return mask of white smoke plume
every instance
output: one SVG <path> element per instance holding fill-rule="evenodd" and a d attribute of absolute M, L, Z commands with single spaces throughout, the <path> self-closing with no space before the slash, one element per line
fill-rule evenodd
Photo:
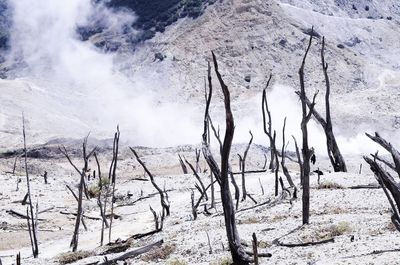
<path fill-rule="evenodd" d="M 76 32 L 77 27 L 97 22 L 113 34 L 112 38 L 118 40 L 122 31 L 130 27 L 135 18 L 132 13 L 124 10 L 111 10 L 103 5 L 94 4 L 91 0 L 19 0 L 10 2 L 12 10 L 11 49 L 7 61 L 14 63 L 14 78 L 28 86 L 31 91 L 28 100 L 35 106 L 23 108 L 33 130 L 39 127 L 52 127 L 48 129 L 50 134 L 75 137 L 80 137 L 91 131 L 92 135 L 109 138 L 118 123 L 125 134 L 125 138 L 134 144 L 163 146 L 188 143 L 200 138 L 199 133 L 192 120 L 192 114 L 188 107 L 166 101 L 160 101 L 160 96 L 151 91 L 162 91 L 169 84 L 166 80 L 143 77 L 139 80 L 132 80 L 119 72 L 116 54 L 100 51 L 90 41 L 82 42 Z M 45 118 L 50 124 L 42 123 Z M 24 101 L 24 106 L 29 105 Z"/>

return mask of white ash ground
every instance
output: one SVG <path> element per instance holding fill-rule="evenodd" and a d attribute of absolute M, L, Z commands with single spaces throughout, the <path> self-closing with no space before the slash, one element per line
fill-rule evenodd
<path fill-rule="evenodd" d="M 287 199 L 273 206 L 266 205 L 237 213 L 238 228 L 242 241 L 251 247 L 251 234 L 256 232 L 259 242 L 259 252 L 268 252 L 272 254 L 272 258 L 261 258 L 261 264 L 396 264 L 398 260 L 398 253 L 390 252 L 379 254 L 371 254 L 375 251 L 400 249 L 400 240 L 390 221 L 390 212 L 389 205 L 382 189 L 348 189 L 353 185 L 377 184 L 376 180 L 364 163 L 362 174 L 358 174 L 361 157 L 352 157 L 349 162 L 349 173 L 329 173 L 330 167 L 327 160 L 319 161 L 312 169 L 320 168 L 324 173 L 320 182 L 338 184 L 336 189 L 318 189 L 317 179 L 316 175 L 311 176 L 311 210 L 310 225 L 301 227 L 301 199 L 295 200 L 291 206 Z M 9 215 L 6 211 L 12 209 L 22 213 L 26 212 L 26 206 L 14 202 L 22 199 L 26 192 L 26 185 L 22 163 L 18 163 L 15 175 L 3 172 L 11 171 L 14 159 L 1 159 L 0 165 L 2 184 L 0 195 L 0 256 L 4 264 L 13 264 L 17 253 L 21 250 L 23 264 L 59 264 L 58 258 L 61 254 L 69 251 L 69 245 L 73 232 L 74 216 L 61 214 L 60 212 L 76 212 L 76 202 L 64 185 L 68 184 L 76 188 L 79 178 L 64 158 L 44 159 L 29 159 L 28 166 L 31 173 L 31 182 L 33 201 L 39 201 L 39 211 L 54 206 L 53 210 L 40 215 L 44 220 L 39 221 L 39 259 L 32 259 L 25 220 Z M 195 179 L 192 174 L 182 175 L 177 154 L 184 154 L 194 164 L 194 146 L 172 148 L 159 149 L 137 148 L 138 152 L 154 175 L 157 183 L 168 190 L 171 207 L 171 216 L 166 218 L 163 231 L 147 238 L 134 241 L 132 248 L 149 244 L 164 238 L 164 246 L 168 246 L 172 253 L 164 256 L 157 250 L 128 260 L 128 264 L 168 264 L 177 259 L 188 264 L 221 264 L 229 255 L 226 238 L 219 193 L 216 193 L 217 207 L 211 216 L 205 216 L 200 206 L 198 219 L 194 221 L 191 214 L 190 191 L 194 189 Z M 125 239 L 131 235 L 150 231 L 154 229 L 153 217 L 149 209 L 149 204 L 157 211 L 161 211 L 158 195 L 141 201 L 129 206 L 122 206 L 144 195 L 156 192 L 150 182 L 134 181 L 134 177 L 143 177 L 143 170 L 127 149 L 124 147 L 118 163 L 117 196 L 123 199 L 116 202 L 115 213 L 122 217 L 113 221 L 112 240 Z M 274 174 L 268 173 L 246 175 L 247 189 L 259 203 L 277 199 L 273 196 L 274 184 Z M 78 249 L 91 251 L 99 246 L 101 221 L 85 219 L 89 231 L 81 229 Z M 273 241 L 277 239 L 285 243 L 296 243 L 326 239 L 335 235 L 335 242 L 316 246 L 289 248 L 275 245 Z M 264 164 L 263 150 L 254 146 L 250 149 L 247 166 L 248 169 L 259 169 Z M 84 201 L 85 216 L 100 217 L 95 199 Z M 103 174 L 107 172 L 111 155 L 109 149 L 100 155 Z M 234 170 L 238 168 L 236 154 L 243 152 L 245 146 L 239 145 L 233 148 L 231 157 Z M 85 264 L 96 261 L 103 261 L 102 257 L 94 256 L 79 261 L 73 264 Z M 288 161 L 291 174 L 299 184 L 297 165 Z M 248 199 L 240 203 L 239 210 L 255 204 Z M 41 176 L 45 170 L 49 173 L 49 184 L 45 185 Z M 206 231 L 209 235 L 213 251 L 210 255 Z M 201 174 L 203 181 L 209 183 L 208 174 Z M 20 178 L 19 191 L 16 191 L 17 178 Z M 261 192 L 259 178 L 265 191 L 265 196 Z M 240 188 L 241 180 L 238 174 L 236 178 Z M 81 161 L 76 157 L 75 161 L 79 166 Z M 126 195 L 133 194 L 129 200 Z M 196 200 L 200 194 L 196 191 Z M 88 185 L 95 185 L 94 181 Z"/>

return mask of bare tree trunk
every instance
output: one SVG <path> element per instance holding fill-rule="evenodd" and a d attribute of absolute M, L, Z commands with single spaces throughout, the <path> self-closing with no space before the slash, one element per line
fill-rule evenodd
<path fill-rule="evenodd" d="M 330 84 L 328 72 L 328 65 L 325 61 L 324 53 L 325 49 L 325 41 L 324 36 L 322 40 L 321 59 L 322 67 L 324 75 L 326 88 L 325 101 L 325 109 L 326 115 L 325 120 L 314 107 L 312 112 L 314 117 L 320 124 L 324 131 L 326 136 L 327 150 L 330 161 L 333 168 L 335 172 L 347 172 L 347 168 L 343 157 L 341 153 L 337 144 L 336 139 L 333 132 L 333 128 L 331 120 L 330 101 Z M 312 103 L 310 101 L 306 96 L 305 101 L 310 108 Z"/>
<path fill-rule="evenodd" d="M 112 222 L 113 224 L 114 214 L 114 200 L 116 181 L 116 171 L 118 158 L 119 146 L 119 141 L 120 135 L 119 126 L 117 126 L 117 131 L 114 136 L 113 153 L 113 157 L 111 165 L 112 171 L 111 170 L 109 176 L 111 176 L 110 181 L 113 187 L 112 189 L 111 204 L 111 214 L 109 228 L 109 242 L 111 242 Z"/>
<path fill-rule="evenodd" d="M 253 140 L 253 135 L 250 130 L 249 132 L 251 137 L 243 155 L 243 157 L 239 155 L 239 161 L 241 170 L 242 180 L 242 200 L 243 202 L 246 198 L 247 194 L 246 188 L 245 173 L 246 161 L 247 155 Z"/>
<path fill-rule="evenodd" d="M 136 151 L 131 147 L 129 147 L 138 162 L 143 168 L 149 177 L 151 182 L 158 192 L 160 196 L 161 205 L 163 209 L 163 213 L 165 211 L 166 216 L 169 216 L 170 214 L 170 206 L 167 197 L 166 192 L 162 191 L 160 187 L 155 183 L 154 177 L 150 171 L 147 168 L 144 163 L 139 157 Z"/>
<path fill-rule="evenodd" d="M 249 264 L 250 258 L 245 252 L 240 242 L 239 234 L 236 226 L 235 211 L 229 187 L 229 159 L 231 146 L 234 133 L 234 121 L 230 104 L 230 94 L 228 88 L 225 84 L 218 70 L 218 65 L 214 53 L 212 53 L 215 71 L 223 92 L 224 97 L 226 120 L 226 126 L 225 135 L 222 147 L 221 158 L 221 168 L 220 170 L 210 151 L 207 139 L 207 132 L 208 114 L 212 93 L 211 77 L 209 74 L 209 93 L 207 101 L 204 119 L 203 144 L 203 154 L 214 173 L 220 179 L 221 187 L 221 199 L 223 207 L 226 231 L 233 262 L 236 264 Z"/>
<path fill-rule="evenodd" d="M 272 120 L 271 116 L 266 95 L 266 90 L 269 86 L 270 82 L 272 78 L 272 75 L 270 75 L 265 88 L 264 88 L 262 96 L 262 105 L 263 123 L 264 133 L 268 136 L 270 143 L 270 161 L 269 168 L 270 170 L 274 170 L 276 166 L 275 159 L 276 146 L 273 140 L 272 129 Z M 268 126 L 267 128 L 266 116 L 268 116 Z"/>
<path fill-rule="evenodd" d="M 311 153 L 308 144 L 308 133 L 307 124 L 311 117 L 314 108 L 316 95 L 315 93 L 312 104 L 309 107 L 309 111 L 307 114 L 306 94 L 305 90 L 304 73 L 305 60 L 310 49 L 312 41 L 312 35 L 311 33 L 308 46 L 304 55 L 303 60 L 301 66 L 299 70 L 300 86 L 300 92 L 299 92 L 302 108 L 302 119 L 301 123 L 302 137 L 302 145 L 303 167 L 303 184 L 302 207 L 302 218 L 303 224 L 309 224 L 309 212 L 310 206 L 309 202 L 310 192 L 309 180 L 310 168 L 310 161 Z"/>
<path fill-rule="evenodd" d="M 31 225 L 31 230 L 29 231 L 31 240 L 32 250 L 32 251 L 34 258 L 37 258 L 39 253 L 38 246 L 37 236 L 36 232 L 37 232 L 36 226 L 33 209 L 31 193 L 30 186 L 30 180 L 28 171 L 27 158 L 26 136 L 25 129 L 25 119 L 23 114 L 22 118 L 23 132 L 24 151 L 24 155 L 25 169 L 27 185 L 27 189 L 29 204 L 30 215 Z M 30 228 L 29 221 L 28 219 L 28 228 Z"/>
<path fill-rule="evenodd" d="M 303 164 L 300 153 L 297 142 L 296 138 L 292 135 L 293 140 L 294 140 L 296 152 L 298 162 L 300 169 L 300 184 L 303 185 Z"/>
<path fill-rule="evenodd" d="M 377 159 L 379 158 L 377 154 L 371 156 L 375 159 L 373 160 L 368 157 L 364 156 L 365 161 L 370 165 L 371 169 L 374 173 L 379 183 L 383 189 L 392 209 L 392 213 L 391 220 L 399 232 L 400 230 L 400 184 L 396 181 L 394 179 L 389 172 L 385 171 L 379 163 L 381 160 Z M 377 143 L 390 152 L 394 161 L 396 168 L 389 168 L 394 171 L 400 176 L 400 168 L 397 168 L 397 165 L 400 165 L 400 153 L 388 142 L 384 139 L 377 133 L 373 136 L 366 134 L 369 138 Z"/>
<path fill-rule="evenodd" d="M 282 133 L 283 133 L 282 138 L 283 136 L 282 151 L 281 150 L 282 157 L 281 162 L 282 170 L 290 186 L 291 187 L 295 187 L 295 186 L 290 175 L 288 170 L 286 166 L 285 165 L 285 156 L 286 158 L 285 151 L 285 144 L 286 146 L 285 139 L 285 134 L 286 122 L 286 118 L 285 116 L 284 123 Z"/>

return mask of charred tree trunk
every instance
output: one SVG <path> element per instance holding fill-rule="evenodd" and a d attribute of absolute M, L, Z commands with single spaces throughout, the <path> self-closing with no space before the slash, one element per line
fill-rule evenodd
<path fill-rule="evenodd" d="M 36 257 L 37 259 L 39 252 L 38 248 L 37 231 L 35 219 L 31 195 L 30 184 L 30 179 L 28 171 L 27 158 L 26 136 L 25 127 L 25 119 L 23 115 L 22 117 L 23 133 L 24 151 L 24 155 L 25 169 L 27 185 L 27 192 L 28 196 L 29 210 L 30 217 L 28 220 L 28 228 L 31 241 L 32 252 L 35 259 Z M 30 225 L 29 221 L 32 221 Z"/>
<path fill-rule="evenodd" d="M 294 141 L 295 145 L 296 153 L 297 158 L 300 169 L 300 184 L 303 185 L 303 164 L 300 153 L 297 142 L 296 138 L 292 135 L 292 137 Z"/>
<path fill-rule="evenodd" d="M 270 170 L 274 170 L 276 166 L 275 160 L 275 156 L 276 148 L 272 133 L 272 120 L 271 116 L 266 95 L 266 90 L 269 86 L 270 82 L 272 78 L 272 75 L 270 75 L 265 88 L 264 88 L 262 96 L 262 107 L 263 123 L 264 133 L 268 136 L 270 143 L 270 161 L 269 168 Z M 268 116 L 268 127 L 267 125 L 266 116 Z"/>
<path fill-rule="evenodd" d="M 117 130 L 114 136 L 113 151 L 113 156 L 110 168 L 109 177 L 111 186 L 112 184 L 111 204 L 111 215 L 109 227 L 109 242 L 111 242 L 112 222 L 113 224 L 114 214 L 114 200 L 116 181 L 116 171 L 118 158 L 119 146 L 119 141 L 120 135 L 119 126 L 117 126 Z"/>
<path fill-rule="evenodd" d="M 294 183 L 285 164 L 285 156 L 286 158 L 285 152 L 285 148 L 286 144 L 285 139 L 286 118 L 285 116 L 282 132 L 283 133 L 282 136 L 283 137 L 282 150 L 281 152 L 282 156 L 281 162 L 282 170 L 290 186 L 291 187 L 295 187 Z"/>
<path fill-rule="evenodd" d="M 241 171 L 242 179 L 242 200 L 243 202 L 246 198 L 247 194 L 246 186 L 245 173 L 246 161 L 247 155 L 253 140 L 253 135 L 250 130 L 249 132 L 251 137 L 243 155 L 243 156 L 238 155 L 239 157 L 239 162 Z"/>
<path fill-rule="evenodd" d="M 330 84 L 328 72 L 328 65 L 325 61 L 324 53 L 325 49 L 325 41 L 323 36 L 322 42 L 321 57 L 322 68 L 324 75 L 326 88 L 325 101 L 325 109 L 326 115 L 325 119 L 320 115 L 314 107 L 312 113 L 315 118 L 320 124 L 323 129 L 326 136 L 327 150 L 330 161 L 333 168 L 335 172 L 347 172 L 347 168 L 343 157 L 340 151 L 334 135 L 333 130 L 331 119 L 330 102 Z M 305 99 L 306 104 L 310 107 L 312 103 L 310 101 L 306 96 Z"/>
<path fill-rule="evenodd" d="M 167 198 L 168 196 L 165 191 L 162 190 L 155 182 L 153 174 L 149 171 L 144 163 L 140 158 L 135 150 L 131 147 L 129 147 L 138 162 L 143 168 L 149 177 L 151 182 L 155 188 L 158 192 L 160 196 L 160 200 L 162 208 L 163 208 L 163 212 L 165 211 L 164 215 L 169 216 L 170 214 L 170 206 L 169 202 Z"/>
<path fill-rule="evenodd" d="M 371 169 L 374 173 L 379 183 L 382 187 L 387 197 L 392 209 L 392 213 L 391 220 L 399 232 L 400 230 L 400 184 L 392 177 L 390 173 L 383 169 L 383 167 L 379 164 L 380 160 L 377 159 L 378 155 L 375 155 L 373 160 L 371 158 L 364 156 L 365 161 L 369 164 Z M 395 166 L 396 164 L 394 171 L 400 176 L 400 157 L 400 153 L 388 142 L 384 139 L 377 133 L 373 136 L 366 134 L 369 138 L 377 143 L 387 150 L 392 156 Z"/>
<path fill-rule="evenodd" d="M 221 198 L 223 209 L 225 222 L 225 226 L 229 245 L 233 261 L 236 264 L 249 264 L 250 258 L 246 253 L 241 245 L 238 231 L 236 225 L 234 205 L 232 199 L 229 186 L 229 161 L 230 151 L 234 133 L 234 121 L 230 104 L 230 94 L 228 88 L 224 82 L 218 70 L 218 65 L 214 53 L 212 53 L 215 71 L 223 92 L 224 96 L 226 123 L 225 135 L 222 147 L 221 158 L 221 170 L 219 167 L 211 153 L 207 139 L 207 128 L 209 108 L 211 100 L 212 94 L 211 76 L 209 74 L 209 92 L 205 110 L 203 138 L 202 145 L 203 154 L 208 164 L 213 171 L 216 177 L 220 180 L 221 190 Z"/>
<path fill-rule="evenodd" d="M 309 195 L 310 189 L 309 177 L 310 171 L 310 162 L 311 152 L 308 145 L 308 130 L 307 125 L 311 117 L 314 107 L 315 103 L 315 99 L 317 94 L 314 94 L 313 101 L 309 107 L 309 111 L 307 114 L 306 94 L 305 90 L 304 71 L 305 62 L 312 43 L 312 33 L 310 39 L 299 70 L 300 88 L 300 92 L 299 92 L 302 108 L 302 119 L 301 123 L 302 139 L 302 146 L 303 168 L 302 174 L 303 178 L 302 211 L 302 220 L 303 224 L 309 224 L 309 212 L 310 206 L 309 201 L 310 193 Z"/>

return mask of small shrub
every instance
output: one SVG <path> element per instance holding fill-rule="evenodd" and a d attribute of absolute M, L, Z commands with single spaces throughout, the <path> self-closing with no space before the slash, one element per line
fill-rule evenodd
<path fill-rule="evenodd" d="M 320 183 L 317 188 L 318 189 L 343 189 L 343 185 L 342 187 L 340 184 L 333 182 L 327 181 L 323 181 L 325 182 Z"/>
<path fill-rule="evenodd" d="M 253 224 L 258 223 L 260 222 L 259 218 L 258 218 L 254 216 L 250 216 L 250 217 L 240 220 L 238 220 L 238 223 L 241 224 Z"/>
<path fill-rule="evenodd" d="M 332 225 L 325 229 L 324 229 L 318 233 L 319 235 L 319 236 L 322 240 L 331 238 L 342 235 L 351 231 L 352 230 L 349 223 L 347 222 L 340 222 L 336 225 Z"/>
<path fill-rule="evenodd" d="M 271 246 L 270 243 L 269 243 L 266 241 L 261 240 L 259 241 L 258 242 L 258 247 L 261 248 L 267 248 Z"/>
<path fill-rule="evenodd" d="M 77 261 L 82 259 L 93 255 L 93 253 L 89 251 L 79 251 L 75 252 L 69 252 L 61 254 L 58 256 L 58 260 L 60 264 L 69 264 Z"/>
<path fill-rule="evenodd" d="M 89 186 L 88 189 L 88 194 L 90 198 L 93 198 L 98 197 L 98 196 L 100 192 L 101 191 L 99 186 L 97 185 L 91 185 L 93 186 Z"/>
<path fill-rule="evenodd" d="M 231 257 L 229 256 L 224 256 L 226 257 L 221 257 L 223 258 L 219 259 L 219 261 L 210 263 L 210 265 L 231 265 L 233 262 Z"/>
<path fill-rule="evenodd" d="M 173 259 L 169 259 L 166 263 L 166 265 L 186 265 L 188 264 L 185 260 L 181 260 L 177 258 L 171 258 Z"/>

